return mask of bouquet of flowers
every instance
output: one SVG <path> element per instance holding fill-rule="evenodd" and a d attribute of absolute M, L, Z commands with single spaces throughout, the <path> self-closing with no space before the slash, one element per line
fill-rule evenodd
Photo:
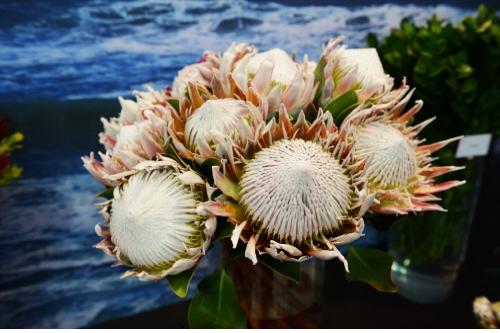
<path fill-rule="evenodd" d="M 99 136 L 105 152 L 83 157 L 84 167 L 107 188 L 99 195 L 107 200 L 99 204 L 104 221 L 96 226 L 96 232 L 103 240 L 95 246 L 115 258 L 117 264 L 131 267 L 123 276 L 149 280 L 167 279 L 175 293 L 184 297 L 196 267 L 216 239 L 227 242 L 255 265 L 264 258 L 267 264 L 290 262 L 296 265 L 311 258 L 341 261 L 352 279 L 364 280 L 375 285 L 381 279 L 389 279 L 390 261 L 382 278 L 378 267 L 367 273 L 351 267 L 361 260 L 368 266 L 378 265 L 380 252 L 359 251 L 352 262 L 339 251 L 339 246 L 351 243 L 363 236 L 366 214 L 400 215 L 430 211 L 444 211 L 434 194 L 464 183 L 460 181 L 437 182 L 436 177 L 461 168 L 453 166 L 434 166 L 431 154 L 460 137 L 428 144 L 418 135 L 434 118 L 415 125 L 412 120 L 424 103 L 419 100 L 405 111 L 413 92 L 404 81 L 395 89 L 393 79 L 384 73 L 375 49 L 347 49 L 340 38 L 335 38 L 325 46 L 318 63 L 305 59 L 300 63 L 280 48 L 259 53 L 253 45 L 233 44 L 223 53 L 205 52 L 199 63 L 188 65 L 179 72 L 171 88 L 134 93 L 136 101 L 119 98 L 121 112 L 117 118 L 102 119 L 104 130 Z M 208 307 L 209 300 L 198 300 L 192 306 L 205 306 L 203 311 L 190 310 L 194 317 L 211 316 L 211 322 L 218 322 L 220 306 Z M 232 291 L 230 278 L 220 269 L 216 283 L 229 283 L 224 293 Z M 217 303 L 237 302 L 237 297 L 228 296 Z M 234 321 L 225 326 L 240 325 Z M 221 297 L 221 291 L 211 296 Z"/>

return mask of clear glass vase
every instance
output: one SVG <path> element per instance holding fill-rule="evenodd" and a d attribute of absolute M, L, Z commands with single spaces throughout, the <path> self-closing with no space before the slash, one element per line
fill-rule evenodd
<path fill-rule="evenodd" d="M 316 260 L 311 260 L 301 263 L 300 283 L 296 283 L 264 265 L 260 263 L 254 266 L 248 259 L 239 258 L 228 265 L 239 296 L 241 305 L 248 318 L 248 325 L 252 328 L 319 328 L 321 317 L 320 305 L 324 279 L 324 262 Z"/>
<path fill-rule="evenodd" d="M 469 180 L 467 184 L 447 192 L 441 205 L 449 209 L 447 213 L 439 212 L 427 213 L 422 215 L 402 218 L 391 229 L 389 240 L 389 253 L 395 258 L 392 268 L 392 279 L 399 289 L 399 294 L 408 299 L 421 303 L 436 303 L 444 300 L 451 294 L 461 266 L 466 254 L 469 235 L 479 194 L 483 165 L 482 161 L 470 161 L 467 166 L 467 173 L 465 178 Z"/>

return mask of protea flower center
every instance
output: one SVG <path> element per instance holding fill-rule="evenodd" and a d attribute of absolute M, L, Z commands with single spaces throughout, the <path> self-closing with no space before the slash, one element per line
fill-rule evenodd
<path fill-rule="evenodd" d="M 220 99 L 218 100 L 208 100 L 195 111 L 188 119 L 185 125 L 186 140 L 188 145 L 192 148 L 196 147 L 199 140 L 204 140 L 209 143 L 213 142 L 216 137 L 221 135 L 232 135 L 236 130 L 240 119 L 248 114 L 248 109 L 252 106 L 245 102 L 234 99 Z"/>
<path fill-rule="evenodd" d="M 339 163 L 317 143 L 300 140 L 281 140 L 270 147 L 258 152 L 246 167 L 240 183 L 242 196 L 241 200 L 252 220 L 264 232 L 269 236 L 281 241 L 288 241 L 294 243 L 300 243 L 320 235 L 323 232 L 339 229 L 341 225 L 341 218 L 346 212 L 350 204 L 351 187 L 348 179 Z"/>
<path fill-rule="evenodd" d="M 381 185 L 383 187 L 397 187 L 404 186 L 410 178 L 416 175 L 418 166 L 416 152 L 410 141 L 398 130 L 388 125 L 377 123 L 373 123 L 365 126 L 360 127 L 356 134 L 355 141 L 355 151 L 358 158 L 366 160 L 366 174 L 371 182 Z"/>
<path fill-rule="evenodd" d="M 175 172 L 170 170 L 157 170 L 133 175 L 123 186 L 120 190 L 120 195 L 114 198 L 111 206 L 110 229 L 112 241 L 129 260 L 133 264 L 139 267 L 155 268 L 168 266 L 185 254 L 187 247 L 203 242 L 197 221 L 198 217 L 196 210 L 198 203 L 196 192 L 190 191 L 189 187 L 182 184 Z"/>

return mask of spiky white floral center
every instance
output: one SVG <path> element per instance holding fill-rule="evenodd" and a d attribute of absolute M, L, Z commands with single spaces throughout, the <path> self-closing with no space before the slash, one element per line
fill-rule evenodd
<path fill-rule="evenodd" d="M 172 171 L 160 170 L 133 175 L 120 191 L 120 196 L 113 199 L 110 221 L 110 229 L 113 243 L 120 249 L 121 253 L 128 257 L 132 264 L 143 267 L 153 267 L 169 263 L 177 259 L 179 255 L 186 251 L 186 245 L 190 243 L 197 229 L 194 223 L 197 218 L 196 210 L 198 203 L 193 192 L 186 186 L 181 183 L 176 173 Z"/>
<path fill-rule="evenodd" d="M 319 235 L 323 232 L 341 228 L 341 219 L 349 207 L 351 190 L 348 177 L 344 174 L 343 169 L 336 159 L 322 149 L 320 145 L 312 142 L 300 140 L 282 140 L 256 154 L 253 160 L 246 166 L 245 171 L 240 183 L 242 190 L 241 200 L 253 220 L 259 224 L 264 232 L 272 237 L 293 242 L 302 242 Z"/>
<path fill-rule="evenodd" d="M 418 167 L 416 152 L 414 147 L 410 141 L 398 130 L 388 125 L 380 123 L 373 123 L 359 128 L 355 136 L 355 151 L 358 158 L 366 160 L 366 167 L 365 171 L 371 182 L 387 187 L 398 187 L 406 185 L 409 179 L 415 175 Z"/>
<path fill-rule="evenodd" d="M 208 100 L 189 117 L 185 125 L 185 129 L 187 144 L 192 148 L 196 147 L 199 140 L 204 140 L 211 144 L 219 135 L 232 135 L 237 129 L 240 118 L 246 116 L 251 106 L 246 102 L 233 99 L 220 99 L 218 100 Z"/>
<path fill-rule="evenodd" d="M 281 84 L 288 87 L 292 82 L 299 71 L 299 65 L 283 50 L 275 48 L 271 50 L 257 54 L 251 58 L 248 64 L 248 72 L 252 74 L 256 73 L 261 65 L 266 61 L 271 63 L 274 65 L 272 75 L 272 80 L 277 83 Z"/>

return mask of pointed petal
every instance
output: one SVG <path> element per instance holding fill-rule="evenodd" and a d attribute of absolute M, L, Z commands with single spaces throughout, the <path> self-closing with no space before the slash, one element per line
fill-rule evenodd
<path fill-rule="evenodd" d="M 252 235 L 250 239 L 247 244 L 245 251 L 245 257 L 251 260 L 254 266 L 255 265 L 256 265 L 258 261 L 257 259 L 256 252 L 256 242 L 257 240 L 255 235 Z"/>
<path fill-rule="evenodd" d="M 441 149 L 450 143 L 459 140 L 463 138 L 463 136 L 458 136 L 445 140 L 426 145 L 420 146 L 417 149 L 417 151 L 426 151 L 431 152 L 431 153 Z"/>
<path fill-rule="evenodd" d="M 231 241 L 234 249 L 236 248 L 242 231 L 245 227 L 247 225 L 247 221 L 245 221 L 241 223 L 237 225 L 236 225 L 232 233 L 231 237 Z"/>
<path fill-rule="evenodd" d="M 430 167 L 426 169 L 421 171 L 420 174 L 429 178 L 432 178 L 437 177 L 450 172 L 461 170 L 465 168 L 464 166 L 433 166 L 435 167 Z"/>
<path fill-rule="evenodd" d="M 345 271 L 349 272 L 348 268 L 348 264 L 347 261 L 344 256 L 340 253 L 336 247 L 334 247 L 330 250 L 314 249 L 308 250 L 308 254 L 320 260 L 332 260 L 330 259 L 338 258 L 344 265 Z"/>
<path fill-rule="evenodd" d="M 432 185 L 427 185 L 421 186 L 417 188 L 412 192 L 416 194 L 421 194 L 434 193 L 441 192 L 452 188 L 458 186 L 462 185 L 466 183 L 466 181 L 460 181 L 454 180 Z"/>
<path fill-rule="evenodd" d="M 371 193 L 373 194 L 368 195 L 364 201 L 363 202 L 357 215 L 357 217 L 361 217 L 366 213 L 373 203 L 376 195 L 376 193 Z"/>
<path fill-rule="evenodd" d="M 272 75 L 274 67 L 274 63 L 268 61 L 264 61 L 259 67 L 252 81 L 252 84 L 257 92 L 262 95 L 267 93 L 271 85 L 272 79 Z"/>
<path fill-rule="evenodd" d="M 407 122 L 417 114 L 421 109 L 423 105 L 423 101 L 421 100 L 417 100 L 416 102 L 415 100 L 415 105 L 409 110 L 398 118 L 397 119 L 396 121 L 402 123 L 403 123 Z"/>
<path fill-rule="evenodd" d="M 183 183 L 187 185 L 201 185 L 205 184 L 205 182 L 196 172 L 191 170 L 191 171 L 184 172 L 178 176 L 178 179 Z"/>
<path fill-rule="evenodd" d="M 273 248 L 287 252 L 290 256 L 297 257 L 302 256 L 302 251 L 299 250 L 299 249 L 292 245 L 288 244 L 282 244 L 277 242 L 273 240 L 271 240 L 270 243 L 270 247 Z"/>
<path fill-rule="evenodd" d="M 218 166 L 212 166 L 212 173 L 215 185 L 226 195 L 232 198 L 238 202 L 240 198 L 240 188 L 238 184 L 232 181 L 221 173 Z"/>

